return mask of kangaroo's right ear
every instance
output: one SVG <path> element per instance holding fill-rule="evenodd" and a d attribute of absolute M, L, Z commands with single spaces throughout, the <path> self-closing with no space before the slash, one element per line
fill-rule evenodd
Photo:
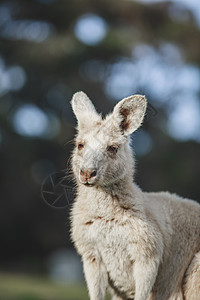
<path fill-rule="evenodd" d="M 83 92 L 81 91 L 74 94 L 72 99 L 71 102 L 72 108 L 75 115 L 77 119 L 78 123 L 78 127 L 83 126 L 85 127 L 86 125 L 91 124 L 91 120 L 93 122 L 97 122 L 101 120 L 101 116 L 97 113 L 95 108 L 93 104 L 86 94 Z"/>

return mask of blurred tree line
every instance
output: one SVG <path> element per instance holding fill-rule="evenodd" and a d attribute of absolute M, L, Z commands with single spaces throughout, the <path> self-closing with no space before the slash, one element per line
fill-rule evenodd
<path fill-rule="evenodd" d="M 137 166 L 136 181 L 144 189 L 148 191 L 168 190 L 199 201 L 200 189 L 199 181 L 200 175 L 200 140 L 198 127 L 192 138 L 177 139 L 170 135 L 167 124 L 176 104 L 175 97 L 180 92 L 173 88 L 170 94 L 164 96 L 161 88 L 160 75 L 150 81 L 151 71 L 146 72 L 137 85 L 134 84 L 138 79 L 137 75 L 142 68 L 145 73 L 145 57 L 142 53 L 151 53 L 153 58 L 162 50 L 160 45 L 174 45 L 157 59 L 163 68 L 168 64 L 167 57 L 172 51 L 175 67 L 179 58 L 181 66 L 189 64 L 197 82 L 195 98 L 200 106 L 200 91 L 198 87 L 200 60 L 199 50 L 200 29 L 191 11 L 186 8 L 176 6 L 170 1 L 161 1 L 157 3 L 144 3 L 139 1 L 89 0 L 28 0 L 15 0 L 11 1 L 0 1 L 0 160 L 1 170 L 0 175 L 1 199 L 0 220 L 1 254 L 0 258 L 2 267 L 6 270 L 44 271 L 46 257 L 58 248 L 71 247 L 69 228 L 69 212 L 71 203 L 61 210 L 48 206 L 42 198 L 41 185 L 47 175 L 69 168 L 68 162 L 73 146 L 72 140 L 75 133 L 75 121 L 70 106 L 70 101 L 73 93 L 79 90 L 85 91 L 94 102 L 98 110 L 105 114 L 111 111 L 116 102 L 124 96 L 129 96 L 130 92 L 146 94 L 149 101 L 149 108 L 142 130 L 133 135 L 133 147 L 136 153 Z M 85 19 L 93 17 L 94 27 L 92 32 L 91 23 L 79 23 L 84 15 Z M 175 78 L 166 77 L 166 90 L 170 81 L 175 83 L 181 73 Z M 187 86 L 190 81 L 190 73 L 183 78 L 183 86 Z M 185 117 L 185 125 L 180 129 L 184 132 L 192 118 Z M 153 84 L 160 89 L 157 96 L 150 90 Z M 134 72 L 138 56 L 141 61 L 138 73 Z M 184 101 L 193 103 L 189 96 L 192 89 L 191 85 Z M 134 64 L 131 62 L 135 48 Z M 122 77 L 115 77 L 119 73 Z"/>

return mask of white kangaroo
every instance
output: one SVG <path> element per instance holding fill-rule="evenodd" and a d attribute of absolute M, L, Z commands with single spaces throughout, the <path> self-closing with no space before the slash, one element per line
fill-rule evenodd
<path fill-rule="evenodd" d="M 78 252 L 82 258 L 85 276 L 91 300 L 103 300 L 107 287 L 111 291 L 112 299 L 119 300 L 200 300 L 200 206 L 197 202 L 183 198 L 167 192 L 151 193 L 143 192 L 133 181 L 134 169 L 134 158 L 129 142 L 129 135 L 141 125 L 146 111 L 146 100 L 144 96 L 134 95 L 124 99 L 115 106 L 113 112 L 104 119 L 98 114 L 89 98 L 82 92 L 78 92 L 73 96 L 72 107 L 78 121 L 78 132 L 76 138 L 76 144 L 72 157 L 72 166 L 77 185 L 77 196 L 71 212 L 72 230 L 72 239 Z"/>

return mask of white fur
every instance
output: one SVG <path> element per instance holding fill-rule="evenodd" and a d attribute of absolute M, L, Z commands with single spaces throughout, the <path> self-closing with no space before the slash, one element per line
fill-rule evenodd
<path fill-rule="evenodd" d="M 78 132 L 75 144 L 84 146 L 80 149 L 75 147 L 72 158 L 72 165 L 77 184 L 77 196 L 71 213 L 72 227 L 72 238 L 78 252 L 82 257 L 85 276 L 91 300 L 104 300 L 106 288 L 110 289 L 113 299 L 118 300 L 122 299 L 149 300 L 200 300 L 200 205 L 195 202 L 167 192 L 153 193 L 143 192 L 133 181 L 134 169 L 134 159 L 129 143 L 129 135 L 141 125 L 146 109 L 146 100 L 144 96 L 136 95 L 124 99 L 115 106 L 113 114 L 109 115 L 103 120 L 96 111 L 92 103 L 84 93 L 80 92 L 75 94 L 72 100 L 72 106 L 78 121 Z M 81 168 L 85 170 L 96 170 L 96 176 L 87 177 L 88 184 L 83 184 L 80 172 Z"/>

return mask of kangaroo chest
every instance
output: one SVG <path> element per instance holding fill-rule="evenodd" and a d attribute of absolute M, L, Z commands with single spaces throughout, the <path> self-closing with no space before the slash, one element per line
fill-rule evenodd
<path fill-rule="evenodd" d="M 93 257 L 97 256 L 97 259 L 101 260 L 107 272 L 109 285 L 115 290 L 116 290 L 118 294 L 123 295 L 130 299 L 134 299 L 134 278 L 133 274 L 134 264 L 134 246 L 133 244 L 130 250 L 131 239 L 131 235 L 127 225 L 124 223 L 119 224 L 115 219 L 107 220 L 99 217 L 93 221 L 89 221 L 85 223 L 82 229 L 83 231 L 82 237 L 85 241 L 85 244 L 91 249 L 87 249 L 95 256 Z"/>

